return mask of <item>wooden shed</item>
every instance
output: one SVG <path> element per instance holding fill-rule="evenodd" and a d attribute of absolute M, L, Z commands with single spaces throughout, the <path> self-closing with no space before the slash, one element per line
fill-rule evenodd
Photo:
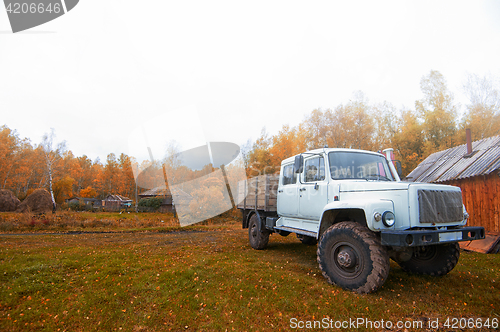
<path fill-rule="evenodd" d="M 162 198 L 162 204 L 160 207 L 159 212 L 170 212 L 175 213 L 175 205 L 179 206 L 182 205 L 189 205 L 192 199 L 190 195 L 180 189 L 176 189 L 175 193 L 173 193 L 169 190 L 162 186 L 144 192 L 138 195 L 141 199 L 144 198 L 149 198 L 158 197 Z"/>
<path fill-rule="evenodd" d="M 119 195 L 113 195 L 109 194 L 103 201 L 102 199 L 102 205 L 105 210 L 110 211 L 118 211 L 122 209 L 130 208 L 133 202 L 130 198 Z"/>
<path fill-rule="evenodd" d="M 457 186 L 462 189 L 463 202 L 470 216 L 468 226 L 483 226 L 487 232 L 500 233 L 500 136 L 494 136 L 452 148 L 432 154 L 421 163 L 407 176 L 406 180 L 414 182 L 427 182 L 445 184 Z"/>
<path fill-rule="evenodd" d="M 156 198 L 160 198 L 162 199 L 162 203 L 159 209 L 159 212 L 164 212 L 162 213 L 170 212 L 174 212 L 173 201 L 172 196 L 169 190 L 163 187 L 158 187 L 153 189 L 152 189 L 139 194 L 138 195 L 140 199 Z"/>
<path fill-rule="evenodd" d="M 98 199 L 94 198 L 87 198 L 75 197 L 71 197 L 73 198 L 66 199 L 65 202 L 68 203 L 78 203 L 90 209 L 97 208 L 102 206 L 102 201 Z"/>

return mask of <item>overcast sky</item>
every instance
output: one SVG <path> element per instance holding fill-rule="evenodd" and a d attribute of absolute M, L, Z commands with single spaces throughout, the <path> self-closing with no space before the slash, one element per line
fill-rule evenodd
<path fill-rule="evenodd" d="M 241 144 L 257 138 L 264 126 L 273 135 L 285 124 L 296 126 L 315 108 L 333 108 L 353 98 L 353 92 L 361 90 L 372 103 L 387 101 L 398 107 L 414 108 L 414 101 L 423 97 L 419 85 L 421 78 L 433 70 L 441 71 L 458 101 L 463 102 L 460 89 L 467 73 L 500 75 L 500 1 L 344 1 L 340 2 L 242 1 L 178 1 L 82 0 L 73 10 L 53 21 L 23 32 L 12 34 L 5 9 L 0 7 L 0 123 L 18 131 L 19 135 L 39 144 L 43 134 L 54 128 L 58 140 L 65 140 L 68 148 L 77 156 L 86 155 L 92 159 L 98 157 L 104 162 L 107 154 L 124 152 L 140 159 L 148 156 L 147 145 L 157 157 L 173 138 L 185 149 L 202 145 L 207 141 L 226 141 Z"/>

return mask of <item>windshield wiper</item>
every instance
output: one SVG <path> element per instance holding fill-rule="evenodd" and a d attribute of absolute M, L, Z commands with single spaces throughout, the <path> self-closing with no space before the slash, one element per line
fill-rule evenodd
<path fill-rule="evenodd" d="M 366 175 L 368 176 L 364 178 L 368 181 L 373 179 L 370 178 L 377 178 L 373 180 L 393 181 L 391 179 L 383 175 L 375 174 Z"/>

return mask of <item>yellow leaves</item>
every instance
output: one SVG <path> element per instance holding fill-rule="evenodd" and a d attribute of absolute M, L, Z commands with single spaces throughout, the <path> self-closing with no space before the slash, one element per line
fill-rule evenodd
<path fill-rule="evenodd" d="M 79 195 L 79 197 L 84 198 L 92 198 L 97 196 L 97 192 L 96 191 L 93 187 L 89 186 L 88 186 L 85 188 L 80 190 Z"/>
<path fill-rule="evenodd" d="M 57 203 L 59 204 L 63 203 L 65 199 L 71 198 L 73 195 L 73 185 L 75 181 L 74 179 L 69 176 L 66 175 L 61 179 L 55 182 L 54 181 L 53 188 L 54 196 Z"/>

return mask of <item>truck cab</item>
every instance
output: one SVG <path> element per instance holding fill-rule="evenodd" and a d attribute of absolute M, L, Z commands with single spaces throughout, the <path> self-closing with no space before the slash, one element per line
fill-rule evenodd
<path fill-rule="evenodd" d="M 368 204 L 373 204 L 374 199 L 389 209 L 394 210 L 392 204 L 389 205 L 387 201 L 380 201 L 379 197 L 373 189 L 380 186 L 380 182 L 390 182 L 385 187 L 397 188 L 399 179 L 395 168 L 382 154 L 367 151 L 343 149 L 317 149 L 282 161 L 278 191 L 277 212 L 280 218 L 276 226 L 295 228 L 311 232 L 310 236 L 319 238 L 321 234 L 321 222 L 326 211 L 335 211 L 342 212 L 343 216 L 338 217 L 353 219 L 365 224 L 374 231 L 380 226 L 371 222 L 371 218 L 362 215 Z M 358 195 L 348 194 L 354 190 L 358 192 L 363 191 L 363 203 Z M 323 228 L 329 223 L 323 224 Z M 376 181 L 377 185 L 373 186 Z"/>

